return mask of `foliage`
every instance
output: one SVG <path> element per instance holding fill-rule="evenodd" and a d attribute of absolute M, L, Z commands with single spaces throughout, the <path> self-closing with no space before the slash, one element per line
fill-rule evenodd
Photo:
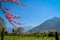
<path fill-rule="evenodd" d="M 48 35 L 48 37 L 55 37 L 55 32 L 50 32 Z"/>
<path fill-rule="evenodd" d="M 15 30 L 16 35 L 20 35 L 24 33 L 23 32 L 24 28 L 20 27 L 19 27 L 16 29 Z"/>
<path fill-rule="evenodd" d="M 4 20 L 1 16 L 0 19 L 0 36 L 3 28 L 4 28 L 4 31 L 6 26 L 6 25 Z"/>

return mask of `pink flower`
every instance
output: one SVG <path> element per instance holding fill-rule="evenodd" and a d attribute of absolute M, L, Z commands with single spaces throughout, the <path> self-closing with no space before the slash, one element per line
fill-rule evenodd
<path fill-rule="evenodd" d="M 15 0 L 11 0 L 11 2 L 15 2 Z"/>
<path fill-rule="evenodd" d="M 13 8 L 6 8 L 6 10 L 11 10 Z"/>
<path fill-rule="evenodd" d="M 6 0 L 4 1 L 9 2 L 11 0 Z"/>
<path fill-rule="evenodd" d="M 26 6 L 26 5 L 20 2 L 16 2 L 16 4 L 20 4 L 24 6 Z"/>

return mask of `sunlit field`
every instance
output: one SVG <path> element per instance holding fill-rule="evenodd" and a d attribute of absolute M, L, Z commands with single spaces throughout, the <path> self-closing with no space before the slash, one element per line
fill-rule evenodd
<path fill-rule="evenodd" d="M 55 40 L 55 37 L 40 37 L 28 36 L 23 36 L 25 37 L 19 36 L 13 36 L 15 37 L 11 36 L 5 36 L 4 40 Z M 60 40 L 60 36 L 59 39 Z"/>

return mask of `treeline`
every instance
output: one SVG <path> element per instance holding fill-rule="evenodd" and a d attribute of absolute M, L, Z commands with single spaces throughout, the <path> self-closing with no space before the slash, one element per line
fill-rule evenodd
<path fill-rule="evenodd" d="M 56 36 L 56 32 L 46 32 L 48 33 L 45 32 L 41 33 L 43 32 L 39 32 L 29 33 L 25 33 L 19 29 L 19 31 L 17 31 L 13 29 L 12 32 L 13 33 L 8 33 L 6 30 L 4 35 L 7 36 L 14 36 L 12 35 L 17 36 L 31 36 L 42 37 L 55 37 Z M 60 36 L 60 32 L 57 32 L 58 36 Z"/>

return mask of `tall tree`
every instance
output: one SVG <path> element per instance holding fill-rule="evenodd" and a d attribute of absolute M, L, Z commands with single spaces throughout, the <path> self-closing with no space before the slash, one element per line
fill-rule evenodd
<path fill-rule="evenodd" d="M 56 36 L 55 35 L 55 40 L 59 40 L 59 37 L 57 32 L 55 32 Z"/>
<path fill-rule="evenodd" d="M 5 30 L 6 26 L 4 19 L 1 17 L 0 18 L 0 34 L 1 36 L 1 32 L 4 27 Z"/>
<path fill-rule="evenodd" d="M 12 35 L 16 35 L 16 31 L 13 27 L 12 34 Z"/>
<path fill-rule="evenodd" d="M 0 19 L 0 30 L 1 40 L 5 39 L 4 38 L 4 34 L 6 25 L 3 18 L 1 16 Z"/>
<path fill-rule="evenodd" d="M 24 28 L 20 27 L 19 26 L 16 30 L 16 34 L 21 35 L 19 34 L 23 34 L 23 32 Z"/>

